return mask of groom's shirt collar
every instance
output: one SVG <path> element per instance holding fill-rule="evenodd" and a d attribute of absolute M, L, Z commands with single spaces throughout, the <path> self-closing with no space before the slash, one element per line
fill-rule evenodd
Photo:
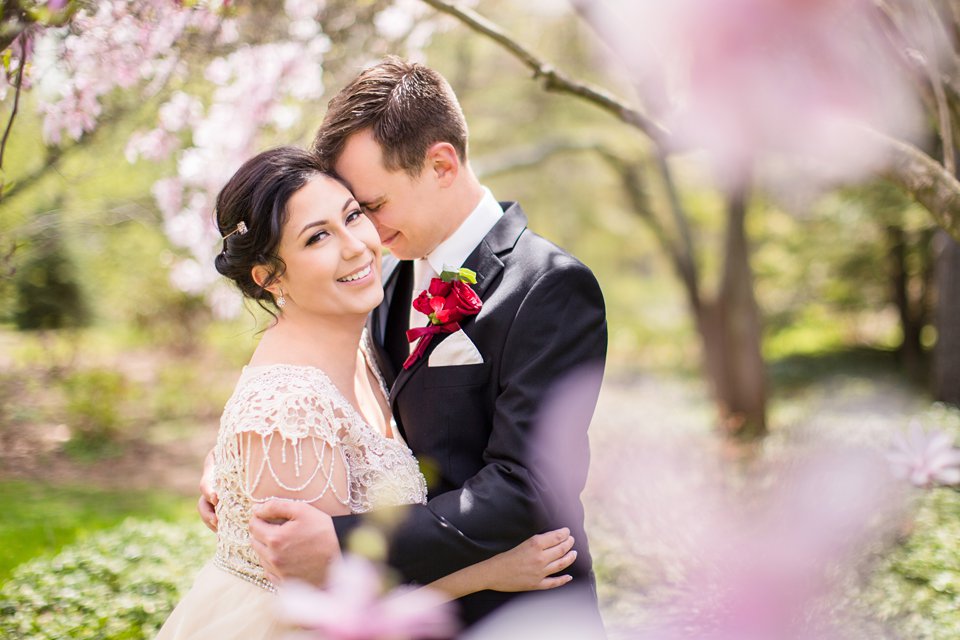
<path fill-rule="evenodd" d="M 477 206 L 452 235 L 442 242 L 432 251 L 425 258 L 433 269 L 436 274 L 441 274 L 445 266 L 459 269 L 487 234 L 503 216 L 503 211 L 496 199 L 488 188 L 483 187 L 484 194 Z"/>

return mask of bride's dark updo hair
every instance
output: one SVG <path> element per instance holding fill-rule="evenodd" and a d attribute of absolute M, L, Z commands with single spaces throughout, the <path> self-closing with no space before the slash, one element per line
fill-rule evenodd
<path fill-rule="evenodd" d="M 266 288 L 285 272 L 285 265 L 277 253 L 284 225 L 288 219 L 287 204 L 291 197 L 316 175 L 325 174 L 317 156 L 301 149 L 285 146 L 264 151 L 244 163 L 221 190 L 216 201 L 216 220 L 221 236 L 227 236 L 223 242 L 223 250 L 214 261 L 218 272 L 236 283 L 242 293 L 262 305 L 266 301 L 276 306 L 273 296 Z M 268 274 L 262 286 L 254 281 L 251 270 L 258 265 L 267 266 Z M 246 226 L 246 233 L 234 233 L 241 222 Z"/>

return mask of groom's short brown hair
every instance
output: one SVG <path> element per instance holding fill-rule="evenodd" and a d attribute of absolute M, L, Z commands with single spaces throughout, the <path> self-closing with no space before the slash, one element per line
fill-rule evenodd
<path fill-rule="evenodd" d="M 364 70 L 329 102 L 327 112 L 314 140 L 313 149 L 321 158 L 325 167 L 331 172 L 348 139 L 353 134 L 369 128 L 381 148 L 386 169 L 392 171 L 402 169 L 413 177 L 419 176 L 428 147 L 437 142 L 448 142 L 454 147 L 461 161 L 466 162 L 467 140 L 467 127 L 461 108 L 451 87 L 439 73 L 421 64 L 409 62 L 395 56 L 388 56 L 376 65 Z"/>

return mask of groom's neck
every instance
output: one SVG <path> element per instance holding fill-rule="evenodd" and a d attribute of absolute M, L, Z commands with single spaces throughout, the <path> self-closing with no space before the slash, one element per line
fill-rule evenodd
<path fill-rule="evenodd" d="M 447 195 L 448 199 L 445 208 L 444 215 L 447 216 L 446 233 L 440 242 L 444 241 L 454 234 L 480 203 L 484 195 L 483 187 L 469 165 L 465 163 L 461 169 L 461 173 L 449 189 Z"/>

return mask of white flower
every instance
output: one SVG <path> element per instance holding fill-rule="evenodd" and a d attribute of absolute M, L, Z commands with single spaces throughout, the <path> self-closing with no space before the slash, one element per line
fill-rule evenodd
<path fill-rule="evenodd" d="M 892 448 L 886 456 L 895 475 L 901 478 L 908 478 L 911 483 L 919 487 L 931 487 L 935 485 L 960 485 L 960 451 L 953 446 L 953 439 L 947 434 L 941 431 L 924 432 L 918 421 L 913 421 L 908 432 L 895 434 L 892 443 Z"/>
<path fill-rule="evenodd" d="M 288 582 L 283 584 L 278 602 L 280 618 L 290 624 L 305 629 L 310 637 L 326 640 L 361 640 L 429 638 L 449 638 L 455 632 L 455 623 L 449 605 L 428 589 L 399 588 L 384 595 L 380 577 L 375 567 L 368 561 L 357 556 L 346 555 L 332 567 L 326 588 L 318 589 L 301 582 Z"/>

